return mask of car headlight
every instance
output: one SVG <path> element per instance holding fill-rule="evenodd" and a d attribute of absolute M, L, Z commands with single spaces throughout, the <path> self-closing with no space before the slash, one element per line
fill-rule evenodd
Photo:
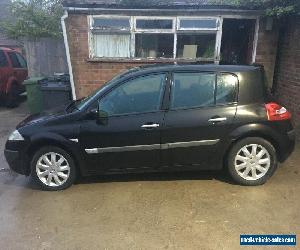
<path fill-rule="evenodd" d="M 8 139 L 10 141 L 23 141 L 24 139 L 24 137 L 20 134 L 18 130 L 14 130 L 16 131 L 13 131 L 10 135 Z"/>

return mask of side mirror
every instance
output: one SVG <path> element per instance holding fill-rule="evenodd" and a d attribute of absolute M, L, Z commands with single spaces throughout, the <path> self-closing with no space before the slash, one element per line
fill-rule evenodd
<path fill-rule="evenodd" d="M 91 109 L 88 114 L 88 118 L 95 119 L 99 118 L 98 117 L 98 109 L 96 108 L 92 109 Z"/>

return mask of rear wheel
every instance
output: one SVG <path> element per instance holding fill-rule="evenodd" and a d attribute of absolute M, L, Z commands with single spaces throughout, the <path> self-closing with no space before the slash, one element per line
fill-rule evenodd
<path fill-rule="evenodd" d="M 71 156 L 67 152 L 60 148 L 52 146 L 43 148 L 34 154 L 31 164 L 31 175 L 36 183 L 44 190 L 54 191 L 61 190 L 65 189 L 69 187 L 74 183 L 76 175 L 76 170 L 74 162 Z"/>
<path fill-rule="evenodd" d="M 256 137 L 248 137 L 237 142 L 232 148 L 229 154 L 228 161 L 228 166 L 229 172 L 233 179 L 240 184 L 245 185 L 260 185 L 265 183 L 269 177 L 271 177 L 275 171 L 277 167 L 277 162 L 276 153 L 275 149 L 271 143 L 266 140 L 262 138 Z"/>
<path fill-rule="evenodd" d="M 11 87 L 10 91 L 7 94 L 5 98 L 5 106 L 9 108 L 13 108 L 17 107 L 19 103 L 18 104 L 19 98 L 19 90 L 17 85 L 15 84 L 14 83 Z"/>

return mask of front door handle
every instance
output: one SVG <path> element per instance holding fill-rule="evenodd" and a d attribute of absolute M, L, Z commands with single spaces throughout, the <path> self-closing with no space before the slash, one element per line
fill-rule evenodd
<path fill-rule="evenodd" d="M 141 128 L 146 129 L 150 129 L 159 127 L 159 124 L 154 123 L 152 124 L 145 124 L 141 126 Z"/>
<path fill-rule="evenodd" d="M 215 117 L 217 118 L 212 118 L 207 121 L 214 123 L 225 121 L 228 119 L 225 117 Z"/>

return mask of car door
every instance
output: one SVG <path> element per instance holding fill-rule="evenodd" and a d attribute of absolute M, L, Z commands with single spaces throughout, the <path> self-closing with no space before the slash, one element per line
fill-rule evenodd
<path fill-rule="evenodd" d="M 20 67 L 19 70 L 19 80 L 21 84 L 27 77 L 28 75 L 27 63 L 25 59 L 20 53 L 16 53 L 16 55 L 18 59 Z"/>
<path fill-rule="evenodd" d="M 14 52 L 8 52 L 8 55 L 10 59 L 12 68 L 13 68 L 13 74 L 16 78 L 18 81 L 18 83 L 21 83 L 26 79 L 27 75 L 26 61 L 24 59 L 22 60 L 20 55 L 18 53 Z"/>
<path fill-rule="evenodd" d="M 106 121 L 101 123 L 95 119 L 88 119 L 82 122 L 80 141 L 82 147 L 88 163 L 87 166 L 90 171 L 103 172 L 119 172 L 127 170 L 137 171 L 157 168 L 160 162 L 160 132 L 164 116 L 164 112 L 161 108 L 164 93 L 166 78 L 166 73 L 159 73 L 140 76 L 126 81 L 111 90 L 99 99 L 99 110 L 108 114 Z"/>
<path fill-rule="evenodd" d="M 223 161 L 222 157 L 224 150 L 224 143 L 226 143 L 227 137 L 232 125 L 236 112 L 236 96 L 238 82 L 236 76 L 227 73 L 219 74 L 212 72 L 174 72 L 173 76 L 170 100 L 169 109 L 165 116 L 165 125 L 162 132 L 162 164 L 166 166 L 170 166 L 181 169 L 195 168 L 210 169 L 218 168 Z"/>
<path fill-rule="evenodd" d="M 9 78 L 10 69 L 9 66 L 7 58 L 4 51 L 2 50 L 0 50 L 0 92 L 5 93 L 7 85 L 6 87 L 6 85 Z"/>

